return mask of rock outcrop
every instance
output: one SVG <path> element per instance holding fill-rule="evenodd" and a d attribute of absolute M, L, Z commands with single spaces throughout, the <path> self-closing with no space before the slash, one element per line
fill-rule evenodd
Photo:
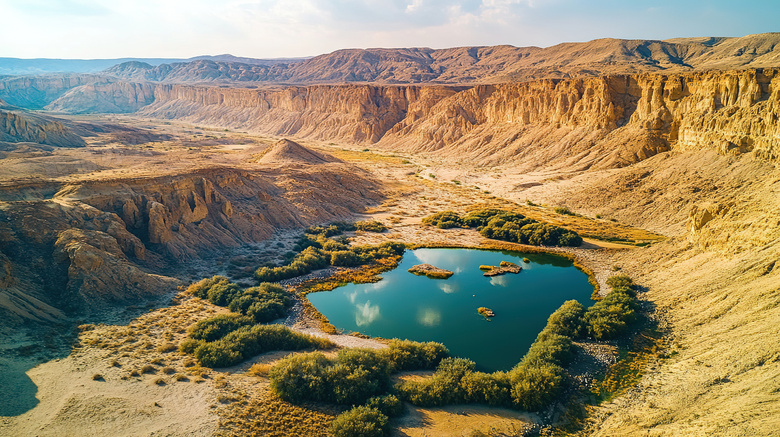
<path fill-rule="evenodd" d="M 300 163 L 292 168 L 269 167 L 259 171 L 213 169 L 173 176 L 49 185 L 5 188 L 0 193 L 0 275 L 0 314 L 12 324 L 30 320 L 54 320 L 69 314 L 88 312 L 113 304 L 157 296 L 173 290 L 180 280 L 155 273 L 242 245 L 266 240 L 279 230 L 301 228 L 312 224 L 346 219 L 381 200 L 379 186 L 363 171 L 339 162 L 323 162 L 314 164 Z"/>
<path fill-rule="evenodd" d="M 0 109 L 0 141 L 12 143 L 27 142 L 63 147 L 81 147 L 85 145 L 84 140 L 73 132 L 59 121 L 53 118 L 20 110 L 10 110 L 6 105 L 6 110 Z"/>

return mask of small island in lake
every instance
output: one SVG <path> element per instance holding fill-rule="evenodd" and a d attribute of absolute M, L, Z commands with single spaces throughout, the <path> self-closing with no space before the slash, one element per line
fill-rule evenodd
<path fill-rule="evenodd" d="M 448 270 L 439 268 L 429 264 L 419 264 L 421 265 L 416 265 L 407 270 L 416 275 L 423 275 L 435 279 L 446 279 L 450 277 L 454 274 L 453 272 Z"/>
<path fill-rule="evenodd" d="M 515 274 L 519 273 L 523 268 L 513 263 L 506 261 L 501 261 L 499 266 L 480 265 L 479 269 L 485 271 L 483 274 L 485 276 L 495 276 L 502 275 L 507 273 L 511 273 Z"/>
<path fill-rule="evenodd" d="M 478 313 L 487 318 L 494 317 L 495 313 L 490 309 L 485 307 L 479 307 L 478 309 Z"/>

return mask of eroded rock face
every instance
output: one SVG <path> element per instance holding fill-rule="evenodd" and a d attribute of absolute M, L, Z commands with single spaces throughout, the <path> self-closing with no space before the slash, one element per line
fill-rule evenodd
<path fill-rule="evenodd" d="M 180 281 L 153 273 L 240 245 L 265 240 L 278 230 L 300 228 L 316 223 L 345 219 L 380 201 L 379 185 L 362 171 L 340 162 L 324 162 L 314 165 L 305 164 L 256 172 L 228 169 L 204 170 L 196 173 L 148 179 L 92 182 L 60 186 L 31 186 L 23 190 L 15 186 L 12 193 L 2 193 L 0 207 L 0 315 L 13 322 L 55 320 L 64 316 L 163 294 L 172 291 Z"/>
<path fill-rule="evenodd" d="M 277 135 L 288 135 L 323 140 L 376 143 L 385 148 L 413 152 L 434 152 L 440 157 L 485 165 L 516 163 L 530 170 L 540 167 L 614 168 L 631 164 L 671 149 L 680 150 L 714 149 L 722 154 L 752 153 L 763 160 L 778 160 L 778 118 L 780 114 L 780 74 L 776 69 L 732 72 L 685 73 L 672 75 L 650 74 L 571 79 L 548 79 L 529 82 L 467 87 L 443 86 L 382 86 L 362 85 L 291 87 L 281 90 L 256 90 L 178 85 L 157 85 L 154 103 L 140 110 L 143 115 L 239 128 L 250 128 Z"/>
<path fill-rule="evenodd" d="M 0 110 L 0 141 L 16 143 L 21 142 L 29 142 L 62 147 L 81 147 L 85 145 L 84 140 L 55 119 L 22 111 Z M 2 101 L 0 101 L 0 107 L 2 107 Z"/>
<path fill-rule="evenodd" d="M 156 296 L 174 289 L 181 282 L 175 279 L 145 272 L 128 260 L 115 238 L 105 232 L 79 229 L 68 229 L 60 233 L 54 247 L 53 255 L 56 261 L 69 263 L 68 271 L 67 294 L 83 299 L 78 306 L 81 310 L 107 303 L 124 302 L 142 297 Z"/>

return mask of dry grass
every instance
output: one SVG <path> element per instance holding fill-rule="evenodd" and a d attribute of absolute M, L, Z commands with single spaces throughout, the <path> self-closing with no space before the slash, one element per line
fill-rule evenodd
<path fill-rule="evenodd" d="M 330 436 L 329 430 L 330 424 L 337 414 L 341 413 L 341 409 L 323 406 L 297 406 L 281 400 L 266 390 L 261 390 L 253 396 L 238 400 L 227 405 L 220 415 L 221 419 L 217 436 L 261 436 L 276 437 L 299 436 Z"/>

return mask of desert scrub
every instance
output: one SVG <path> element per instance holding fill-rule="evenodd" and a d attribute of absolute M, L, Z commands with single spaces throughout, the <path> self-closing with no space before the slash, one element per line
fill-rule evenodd
<path fill-rule="evenodd" d="M 328 239 L 331 227 L 326 227 L 317 234 L 306 234 L 296 247 L 301 251 L 286 265 L 275 267 L 261 267 L 255 273 L 255 278 L 262 282 L 274 282 L 307 274 L 314 270 L 324 268 L 330 265 L 337 266 L 353 267 L 367 264 L 379 258 L 402 255 L 406 247 L 402 243 L 392 242 L 386 242 L 376 246 L 347 246 L 346 240 L 340 241 Z"/>
<path fill-rule="evenodd" d="M 426 225 L 436 226 L 437 228 L 444 229 L 454 228 L 463 226 L 463 222 L 459 214 L 453 211 L 443 211 L 421 219 L 422 223 Z"/>
<path fill-rule="evenodd" d="M 338 416 L 333 422 L 331 426 L 331 431 L 335 437 L 380 437 L 389 435 L 390 429 L 388 417 L 375 408 L 364 406 L 358 406 Z"/>
<path fill-rule="evenodd" d="M 244 289 L 222 276 L 216 276 L 204 279 L 190 286 L 187 292 L 197 297 L 207 299 L 215 305 L 227 307 L 232 311 L 246 316 L 249 318 L 241 318 L 237 316 L 229 316 L 219 319 L 212 319 L 208 322 L 199 322 L 193 329 L 198 332 L 195 336 L 202 336 L 204 340 L 211 341 L 204 337 L 218 337 L 240 325 L 244 326 L 253 322 L 258 323 L 266 323 L 286 315 L 287 311 L 294 303 L 293 298 L 280 286 L 274 284 L 264 283 L 257 286 Z"/>
<path fill-rule="evenodd" d="M 604 340 L 614 338 L 624 333 L 628 326 L 636 320 L 639 306 L 636 297 L 636 293 L 633 289 L 633 282 L 627 275 L 619 275 L 608 278 L 607 283 L 612 289 L 604 298 L 597 302 L 586 311 L 583 318 L 588 334 L 596 340 Z"/>
<path fill-rule="evenodd" d="M 526 217 L 521 214 L 498 209 L 487 208 L 472 211 L 462 217 L 453 211 L 446 211 L 434 214 L 423 219 L 423 224 L 436 226 L 440 228 L 466 227 L 475 228 L 486 238 L 496 239 L 524 244 L 552 246 L 580 246 L 583 239 L 575 232 L 547 223 L 542 223 Z"/>
<path fill-rule="evenodd" d="M 387 349 L 378 351 L 370 349 L 342 349 L 333 360 L 320 353 L 299 354 L 290 356 L 277 363 L 270 371 L 271 388 L 280 398 L 292 402 L 318 401 L 349 405 L 361 404 L 373 397 L 386 393 L 390 389 L 389 378 L 392 373 L 404 370 L 419 370 L 433 368 L 449 353 L 440 343 L 420 343 L 408 341 L 393 340 Z"/>
<path fill-rule="evenodd" d="M 237 364 L 253 356 L 270 351 L 281 350 L 298 350 L 310 348 L 329 349 L 336 346 L 329 340 L 296 332 L 282 325 L 257 325 L 250 327 L 242 327 L 213 342 L 203 342 L 194 349 L 193 353 L 202 365 L 208 367 L 225 367 Z"/>
<path fill-rule="evenodd" d="M 570 210 L 566 207 L 556 207 L 555 209 L 554 207 L 554 212 L 561 215 L 569 215 L 573 216 L 576 215 L 575 213 Z"/>
<path fill-rule="evenodd" d="M 381 233 L 387 230 L 387 227 L 382 223 L 376 220 L 367 220 L 355 222 L 355 229 L 360 231 Z"/>

